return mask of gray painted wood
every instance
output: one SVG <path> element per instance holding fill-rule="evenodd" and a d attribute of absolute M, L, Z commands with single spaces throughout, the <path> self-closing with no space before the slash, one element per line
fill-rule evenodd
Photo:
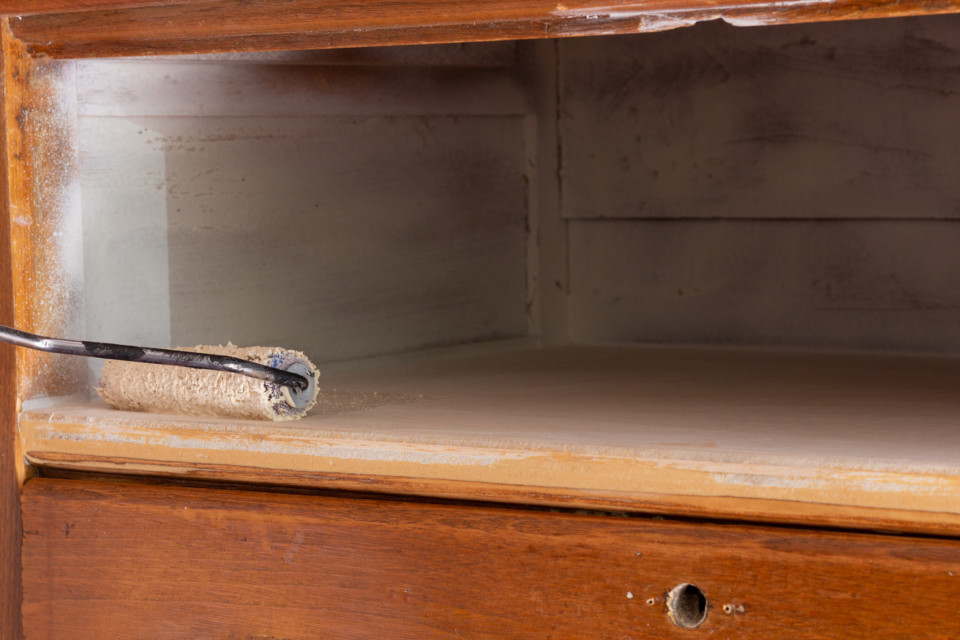
<path fill-rule="evenodd" d="M 205 343 L 274 344 L 301 349 L 318 362 L 374 356 L 427 347 L 522 336 L 528 334 L 528 248 L 535 249 L 527 219 L 529 172 L 535 169 L 529 119 L 532 104 L 513 68 L 494 69 L 515 46 L 493 48 L 494 55 L 459 56 L 464 69 L 423 66 L 439 53 L 390 57 L 394 67 L 250 64 L 240 61 L 84 61 L 77 66 L 88 328 L 97 339 L 163 346 Z"/>
<path fill-rule="evenodd" d="M 320 362 L 526 334 L 525 180 L 522 118 L 398 118 L 234 119 L 211 122 L 174 118 L 151 122 L 151 127 L 165 134 L 152 142 L 165 150 L 167 172 L 172 340 L 176 343 L 278 344 L 302 350 Z"/>
<path fill-rule="evenodd" d="M 131 145 L 129 141 L 159 135 L 140 124 L 124 120 L 85 118 L 78 122 L 78 145 L 80 149 L 81 203 L 83 214 L 85 337 L 90 340 L 150 346 L 165 346 L 170 344 L 170 306 L 167 241 L 166 169 L 164 155 L 145 145 Z M 100 367 L 99 361 L 90 359 L 89 364 L 97 378 Z"/>
<path fill-rule="evenodd" d="M 531 113 L 533 108 L 525 90 L 510 69 L 246 64 L 234 62 L 200 62 L 148 61 L 123 59 L 112 61 L 83 61 L 76 63 L 80 117 L 183 116 L 188 117 L 241 116 L 400 115 L 498 115 Z"/>
<path fill-rule="evenodd" d="M 248 64 L 295 65 L 404 66 L 435 67 L 475 67 L 498 68 L 512 67 L 517 61 L 517 43 L 510 41 L 419 45 L 417 46 L 387 46 L 291 51 L 240 52 L 167 56 L 154 56 L 151 60 L 166 60 L 180 62 L 234 62 Z"/>
<path fill-rule="evenodd" d="M 792 345 L 796 346 L 960 351 L 960 224 L 947 221 L 578 221 L 571 224 L 571 332 L 577 342 L 625 341 Z"/>
<path fill-rule="evenodd" d="M 276 64 L 259 61 L 85 61 L 78 64 L 89 323 L 101 339 L 135 334 L 132 325 L 179 345 L 203 342 L 276 343 L 304 349 L 321 362 L 535 333 L 551 342 L 626 340 L 955 350 L 959 345 L 957 232 L 949 221 L 960 211 L 959 163 L 960 61 L 952 36 L 960 30 L 958 17 L 741 30 L 715 23 L 658 35 L 549 42 L 549 55 L 518 45 L 518 67 L 345 66 Z M 676 218 L 752 218 L 736 223 L 658 220 Z M 553 180 L 556 147 L 560 148 L 560 182 Z M 558 144 L 550 119 L 560 106 Z"/>
<path fill-rule="evenodd" d="M 528 250 L 528 276 L 530 283 L 530 333 L 544 345 L 564 344 L 568 341 L 567 312 L 568 243 L 567 238 L 567 221 L 562 217 L 559 204 L 560 190 L 558 170 L 559 164 L 557 129 L 558 96 L 557 91 L 557 41 L 541 40 L 522 43 L 520 61 L 537 106 L 536 115 L 527 117 L 528 151 L 531 155 L 529 167 L 528 216 L 530 227 Z"/>
<path fill-rule="evenodd" d="M 923 18 L 744 29 L 709 22 L 688 29 L 645 35 L 564 40 L 560 42 L 561 122 L 563 212 L 567 218 L 960 218 L 960 125 L 960 15 Z"/>
<path fill-rule="evenodd" d="M 573 341 L 681 342 L 960 351 L 960 233 L 960 181 L 960 74 L 960 16 L 935 18 L 795 26 L 747 30 L 712 23 L 660 35 L 560 41 L 562 207 L 570 225 L 570 330 Z"/>

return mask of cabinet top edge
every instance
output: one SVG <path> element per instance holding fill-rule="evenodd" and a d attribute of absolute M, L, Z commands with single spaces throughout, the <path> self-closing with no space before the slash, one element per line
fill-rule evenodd
<path fill-rule="evenodd" d="M 653 32 L 688 26 L 705 21 L 722 20 L 736 26 L 757 26 L 809 22 L 941 14 L 960 12 L 958 0 L 691 0 L 491 0 L 481 3 L 462 3 L 449 0 L 400 0 L 389 5 L 367 0 L 346 5 L 325 0 L 301 0 L 293 5 L 285 0 L 265 0 L 255 3 L 231 0 L 0 0 L 0 16 L 7 16 L 14 36 L 23 42 L 29 55 L 41 57 L 72 58 L 337 48 L 553 38 Z"/>

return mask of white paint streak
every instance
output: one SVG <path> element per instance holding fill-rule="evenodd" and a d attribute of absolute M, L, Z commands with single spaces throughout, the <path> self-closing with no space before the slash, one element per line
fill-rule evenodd
<path fill-rule="evenodd" d="M 884 494 L 920 494 L 935 495 L 949 489 L 948 483 L 936 477 L 916 475 L 886 475 L 855 471 L 847 471 L 837 474 L 826 469 L 804 474 L 788 474 L 716 473 L 711 477 L 717 482 L 722 484 L 755 487 L 819 490 L 828 488 L 842 477 L 842 482 L 848 487 L 869 493 Z"/>
<path fill-rule="evenodd" d="M 559 18 L 598 21 L 625 21 L 634 20 L 638 22 L 637 30 L 641 32 L 655 32 L 691 26 L 700 22 L 722 20 L 734 26 L 760 26 L 774 23 L 777 19 L 736 15 L 730 17 L 729 13 L 740 14 L 754 12 L 767 14 L 772 11 L 794 9 L 815 6 L 829 7 L 833 2 L 821 0 L 796 0 L 782 2 L 742 4 L 721 7 L 709 13 L 704 13 L 683 9 L 652 12 L 644 10 L 625 10 L 620 7 L 592 6 L 587 8 L 571 10 L 564 5 L 558 4 L 552 15 Z"/>
<path fill-rule="evenodd" d="M 449 447 L 412 446 L 396 443 L 357 441 L 335 442 L 296 437 L 252 438 L 246 433 L 222 434 L 218 437 L 209 434 L 177 435 L 161 430 L 134 429 L 93 427 L 90 431 L 66 433 L 58 429 L 56 424 L 49 424 L 50 428 L 35 430 L 35 437 L 41 441 L 69 441 L 77 443 L 114 444 L 178 449 L 195 457 L 209 457 L 204 452 L 232 452 L 270 454 L 304 457 L 320 460 L 388 461 L 428 465 L 491 466 L 507 460 L 519 460 L 540 455 L 532 452 L 492 450 L 467 454 Z"/>
<path fill-rule="evenodd" d="M 825 480 L 806 477 L 786 476 L 760 475 L 745 473 L 719 473 L 712 476 L 715 481 L 724 484 L 758 487 L 769 487 L 793 489 L 804 488 L 804 489 L 821 488 L 825 485 Z"/>

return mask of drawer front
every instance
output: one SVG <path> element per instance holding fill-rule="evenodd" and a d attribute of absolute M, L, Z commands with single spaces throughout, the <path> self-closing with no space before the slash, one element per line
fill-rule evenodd
<path fill-rule="evenodd" d="M 26 638 L 431 638 L 436 637 L 517 638 L 948 638 L 960 635 L 955 609 L 960 590 L 960 541 L 539 511 L 490 506 L 440 504 L 357 497 L 302 495 L 100 481 L 39 478 L 24 485 L 23 616 Z"/>

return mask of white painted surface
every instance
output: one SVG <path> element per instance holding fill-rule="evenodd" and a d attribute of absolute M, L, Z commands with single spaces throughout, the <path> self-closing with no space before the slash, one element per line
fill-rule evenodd
<path fill-rule="evenodd" d="M 514 45 L 454 53 L 455 66 L 442 68 L 430 61 L 440 52 L 405 56 L 381 51 L 387 65 L 268 64 L 261 61 L 85 61 L 77 63 L 87 271 L 92 283 L 86 292 L 92 338 L 162 346 L 206 343 L 275 344 L 301 349 L 317 362 L 372 356 L 441 345 L 524 336 L 528 333 L 528 252 L 536 257 L 535 230 L 527 224 L 528 175 L 536 163 L 526 123 L 532 104 L 513 67 Z"/>
<path fill-rule="evenodd" d="M 960 349 L 959 238 L 951 220 L 960 214 L 958 112 L 957 51 L 951 44 L 958 17 L 739 29 L 716 23 L 663 34 L 514 45 L 445 66 L 425 53 L 409 52 L 383 64 L 346 65 L 313 59 L 249 58 L 223 60 L 78 62 L 79 109 L 85 157 L 85 238 L 115 238 L 87 248 L 91 328 L 131 336 L 133 324 L 162 339 L 168 324 L 172 343 L 266 342 L 301 348 L 321 362 L 473 341 L 538 335 L 548 342 L 652 341 L 946 350 Z M 104 248 L 135 231 L 143 242 L 117 250 L 137 253 L 138 263 Z M 143 290 L 127 294 L 143 276 L 149 280 Z M 109 212 L 102 214 L 86 211 L 88 201 Z M 113 254 L 124 273 L 109 273 Z"/>
<path fill-rule="evenodd" d="M 148 346 L 170 346 L 170 317 L 169 265 L 167 241 L 167 193 L 165 160 L 163 155 L 143 145 L 129 144 L 129 141 L 154 136 L 154 132 L 139 123 L 123 120 L 81 118 L 78 123 L 78 145 L 81 150 L 80 160 L 83 219 L 86 331 L 84 338 L 89 340 Z M 91 379 L 98 379 L 101 362 L 90 358 Z"/>
<path fill-rule="evenodd" d="M 569 218 L 945 218 L 960 219 L 960 190 L 957 186 L 957 169 L 960 165 L 960 80 L 959 15 L 921 18 L 741 29 L 716 22 L 659 34 L 562 40 L 560 44 L 561 136 L 564 215 Z"/>
<path fill-rule="evenodd" d="M 532 106 L 510 69 L 473 69 L 418 67 L 363 67 L 244 64 L 236 63 L 149 61 L 123 59 L 114 61 L 82 61 L 77 63 L 80 116 L 88 117 L 159 116 L 207 117 L 218 116 L 285 116 L 292 117 L 334 115 L 514 115 L 531 112 Z"/>
<path fill-rule="evenodd" d="M 569 338 L 567 323 L 567 291 L 568 259 L 567 222 L 562 218 L 560 209 L 559 154 L 557 131 L 557 41 L 532 41 L 520 48 L 520 61 L 537 106 L 536 114 L 526 117 L 527 148 L 531 158 L 528 167 L 528 213 L 531 231 L 528 241 L 528 274 L 531 285 L 528 298 L 531 335 L 537 336 L 544 345 L 566 344 Z"/>
<path fill-rule="evenodd" d="M 579 221 L 571 224 L 571 325 L 575 340 L 584 341 L 696 342 L 726 344 L 762 344 L 960 351 L 960 226 L 951 222 L 880 221 L 716 221 Z"/>
<path fill-rule="evenodd" d="M 176 119 L 151 122 L 165 134 L 149 143 L 163 148 L 167 163 L 171 305 L 171 324 L 175 343 L 278 344 L 303 351 L 318 363 L 477 340 L 522 336 L 526 333 L 526 297 L 522 118 L 482 118 L 240 119 L 211 122 Z"/>
<path fill-rule="evenodd" d="M 717 23 L 662 34 L 560 41 L 561 207 L 570 224 L 570 330 L 574 342 L 615 341 L 790 345 L 941 351 L 960 351 L 960 182 L 960 142 L 959 16 L 809 25 L 744 30 Z"/>
<path fill-rule="evenodd" d="M 187 63 L 202 62 L 285 65 L 296 65 L 418 67 L 504 68 L 514 66 L 517 58 L 517 43 L 509 41 L 420 45 L 418 46 L 384 46 L 294 51 L 243 52 L 168 56 L 155 56 L 150 59 Z"/>

